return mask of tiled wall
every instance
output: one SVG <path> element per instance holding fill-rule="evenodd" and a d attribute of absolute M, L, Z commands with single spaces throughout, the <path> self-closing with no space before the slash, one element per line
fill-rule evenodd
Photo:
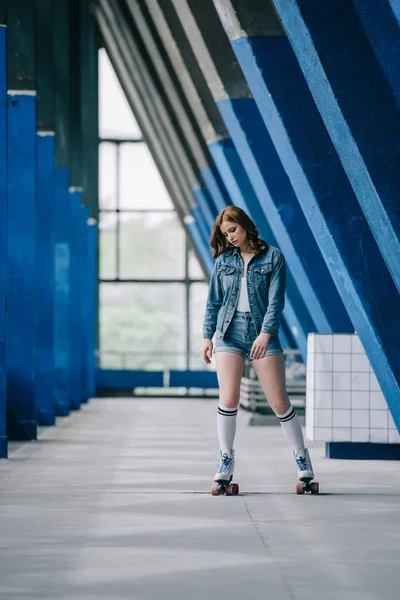
<path fill-rule="evenodd" d="M 355 442 L 400 443 L 400 436 L 388 408 L 387 404 L 363 347 L 357 335 L 339 334 L 308 334 L 306 410 L 306 434 L 308 439 L 330 442 Z"/>

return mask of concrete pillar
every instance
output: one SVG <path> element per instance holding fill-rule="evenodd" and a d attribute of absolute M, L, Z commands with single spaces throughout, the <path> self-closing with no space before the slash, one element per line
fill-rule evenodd
<path fill-rule="evenodd" d="M 6 47 L 5 2 L 0 1 L 0 458 L 7 458 L 7 450 L 6 417 L 6 297 L 6 288 L 7 240 L 7 70 Z"/>
<path fill-rule="evenodd" d="M 245 4 L 224 0 L 214 1 L 234 51 L 249 84 L 269 133 L 303 209 L 305 215 L 317 241 L 354 326 L 364 346 L 397 425 L 400 426 L 400 351 L 397 343 L 400 325 L 396 315 L 400 314 L 400 298 L 361 208 L 318 111 L 290 44 L 281 28 L 271 4 L 253 0 Z"/>
<path fill-rule="evenodd" d="M 8 134 L 7 138 L 8 200 L 7 331 L 7 430 L 10 439 L 28 440 L 36 438 L 37 430 L 35 403 L 36 299 L 36 92 L 35 69 L 35 4 L 26 0 L 12 0 L 7 3 L 7 21 L 8 25 L 7 48 L 8 78 Z"/>
<path fill-rule="evenodd" d="M 395 23 L 394 18 L 384 20 L 383 26 L 379 28 L 382 12 L 387 6 L 385 1 L 370 3 L 342 0 L 332 3 L 308 3 L 301 0 L 276 0 L 275 4 L 316 104 L 384 259 L 397 287 L 400 292 L 400 217 L 399 204 L 400 184 L 398 167 L 400 158 L 400 131 L 399 108 L 396 96 L 372 47 L 368 34 L 372 35 L 374 46 L 383 64 L 387 64 L 387 57 L 397 71 L 390 51 L 389 34 Z M 367 30 L 363 28 L 359 16 L 365 23 Z"/>

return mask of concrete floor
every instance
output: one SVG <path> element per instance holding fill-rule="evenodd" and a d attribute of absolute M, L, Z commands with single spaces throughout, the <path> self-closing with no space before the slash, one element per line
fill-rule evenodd
<path fill-rule="evenodd" d="M 39 442 L 11 446 L 9 461 L 0 461 L 0 599 L 102 600 L 150 600 L 164 598 L 175 600 L 260 600 L 302 600 L 312 596 L 322 600 L 397 600 L 400 592 L 400 467 L 397 463 L 325 460 L 323 444 L 310 444 L 315 471 L 322 491 L 319 496 L 295 496 L 296 473 L 292 455 L 279 426 L 248 427 L 249 414 L 241 411 L 238 422 L 236 479 L 242 488 L 240 497 L 212 497 L 208 491 L 218 463 L 215 430 L 216 400 L 105 399 L 92 401 L 79 412 L 59 421 L 57 427 L 41 430 Z"/>

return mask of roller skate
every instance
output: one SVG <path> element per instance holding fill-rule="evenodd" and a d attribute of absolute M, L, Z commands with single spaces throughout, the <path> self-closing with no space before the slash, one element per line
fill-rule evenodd
<path fill-rule="evenodd" d="M 299 481 L 296 485 L 296 493 L 299 495 L 306 493 L 317 494 L 319 493 L 319 486 L 318 482 L 312 482 L 314 475 L 308 448 L 299 448 L 296 454 L 295 452 L 294 454 L 298 472 L 298 477 Z"/>
<path fill-rule="evenodd" d="M 239 492 L 239 486 L 235 483 L 231 483 L 232 481 L 235 463 L 234 454 L 234 450 L 230 451 L 226 450 L 220 451 L 221 461 L 219 469 L 214 477 L 214 482 L 211 488 L 211 495 L 237 495 Z"/>

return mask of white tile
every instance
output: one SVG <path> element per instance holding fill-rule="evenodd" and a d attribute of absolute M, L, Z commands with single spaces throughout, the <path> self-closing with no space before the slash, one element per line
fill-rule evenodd
<path fill-rule="evenodd" d="M 314 401 L 314 405 L 315 409 L 331 409 L 332 407 L 332 391 L 330 390 L 321 390 L 315 392 Z"/>
<path fill-rule="evenodd" d="M 308 372 L 306 375 L 306 389 L 315 389 L 315 382 L 314 373 L 312 373 Z"/>
<path fill-rule="evenodd" d="M 370 423 L 369 418 L 370 412 L 369 410 L 351 410 L 351 428 L 370 428 Z"/>
<path fill-rule="evenodd" d="M 370 394 L 370 408 L 373 409 L 388 409 L 388 407 L 384 396 L 382 392 L 380 391 L 371 391 Z"/>
<path fill-rule="evenodd" d="M 306 392 L 306 407 L 311 409 L 314 407 L 315 397 L 315 392 L 312 388 L 311 390 L 307 389 Z"/>
<path fill-rule="evenodd" d="M 314 441 L 314 428 L 310 427 L 306 427 L 306 438 L 311 441 Z"/>
<path fill-rule="evenodd" d="M 309 373 L 313 373 L 315 370 L 315 354 L 311 354 L 309 353 L 307 354 L 306 365 L 306 372 Z"/>
<path fill-rule="evenodd" d="M 310 333 L 309 335 L 308 333 L 307 346 L 307 357 L 315 351 L 315 335 L 314 333 Z"/>
<path fill-rule="evenodd" d="M 351 429 L 346 427 L 342 428 L 334 428 L 333 431 L 333 441 L 339 442 L 340 441 L 351 441 Z"/>
<path fill-rule="evenodd" d="M 370 427 L 373 428 L 381 428 L 388 429 L 388 410 L 371 410 L 370 413 Z"/>
<path fill-rule="evenodd" d="M 333 371 L 336 372 L 350 372 L 351 370 L 351 359 L 352 355 L 350 354 L 334 354 L 333 357 Z"/>
<path fill-rule="evenodd" d="M 389 429 L 397 429 L 396 425 L 392 416 L 389 411 L 388 420 L 388 425 Z"/>
<path fill-rule="evenodd" d="M 351 441 L 354 442 L 369 442 L 370 440 L 370 432 L 369 428 L 361 428 L 355 429 L 357 428 L 352 428 L 351 433 Z"/>
<path fill-rule="evenodd" d="M 370 431 L 370 442 L 373 443 L 388 443 L 388 431 L 390 430 L 384 429 L 379 429 L 371 428 Z"/>
<path fill-rule="evenodd" d="M 314 410 L 312 409 L 307 408 L 306 411 L 306 427 L 310 426 L 311 427 L 315 426 L 314 425 Z"/>
<path fill-rule="evenodd" d="M 315 409 L 314 412 L 314 427 L 318 428 L 319 427 L 331 427 L 332 425 L 332 410 L 328 409 Z"/>
<path fill-rule="evenodd" d="M 340 409 L 336 410 L 337 409 L 333 410 L 333 424 L 334 430 L 337 428 L 350 428 L 351 423 L 350 418 L 350 410 L 348 410 Z"/>
<path fill-rule="evenodd" d="M 315 354 L 322 353 L 332 353 L 333 349 L 333 334 L 319 334 L 315 336 Z"/>
<path fill-rule="evenodd" d="M 333 353 L 351 353 L 351 340 L 352 336 L 345 334 L 333 334 Z"/>
<path fill-rule="evenodd" d="M 358 336 L 353 334 L 352 339 L 352 353 L 355 354 L 365 354 L 365 351 Z"/>
<path fill-rule="evenodd" d="M 319 428 L 315 428 L 314 431 L 314 441 L 333 441 L 332 434 L 332 428 L 328 428 L 323 427 Z"/>
<path fill-rule="evenodd" d="M 397 430 L 389 429 L 388 434 L 388 442 L 391 443 L 400 443 L 400 434 Z"/>
<path fill-rule="evenodd" d="M 371 391 L 381 391 L 381 388 L 375 374 L 373 372 L 369 374 L 370 380 L 370 387 Z"/>
<path fill-rule="evenodd" d="M 315 373 L 315 390 L 332 390 L 333 379 L 331 371 L 330 373 L 326 372 L 318 372 L 320 373 Z"/>
<path fill-rule="evenodd" d="M 333 369 L 333 355 L 329 353 L 317 353 L 315 356 L 315 370 L 316 372 L 327 371 L 332 371 Z"/>
<path fill-rule="evenodd" d="M 333 390 L 333 408 L 335 409 L 339 408 L 346 409 L 351 409 L 351 392 L 348 390 Z"/>
<path fill-rule="evenodd" d="M 351 390 L 362 391 L 368 391 L 369 389 L 369 382 L 370 374 L 368 373 L 352 373 L 351 376 Z"/>
<path fill-rule="evenodd" d="M 352 354 L 351 367 L 352 372 L 362 372 L 369 373 L 370 369 L 370 363 L 367 356 L 362 354 Z"/>
<path fill-rule="evenodd" d="M 350 383 L 350 373 L 334 373 L 333 376 L 333 389 L 336 390 L 345 390 L 349 391 L 351 390 Z"/>
<path fill-rule="evenodd" d="M 369 409 L 370 401 L 370 393 L 367 391 L 354 391 L 354 389 L 351 393 L 351 409 Z"/>

